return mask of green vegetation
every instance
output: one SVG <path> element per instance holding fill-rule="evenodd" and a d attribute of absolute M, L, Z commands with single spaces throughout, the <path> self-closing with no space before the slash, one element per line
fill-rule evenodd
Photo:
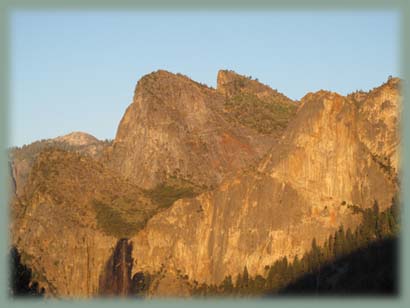
<path fill-rule="evenodd" d="M 226 101 L 224 107 L 228 120 L 232 122 L 237 122 L 243 125 L 254 129 L 261 133 L 267 134 L 271 134 L 286 127 L 291 117 L 296 111 L 296 106 L 290 104 L 284 101 L 280 97 L 267 100 L 260 100 L 257 96 L 252 94 L 242 93 L 231 98 Z"/>
<path fill-rule="evenodd" d="M 183 198 L 187 198 L 195 196 L 195 194 L 192 189 L 193 188 L 187 187 L 179 187 L 179 188 L 171 186 L 167 186 L 166 184 L 161 184 L 154 189 L 149 191 L 148 194 L 151 198 L 153 202 L 157 203 L 161 208 L 166 208 L 173 204 L 177 200 Z"/>
<path fill-rule="evenodd" d="M 53 201 L 59 211 L 64 214 L 65 219 L 72 220 L 74 224 L 87 225 L 96 217 L 97 227 L 105 233 L 120 238 L 126 238 L 133 235 L 144 226 L 149 217 L 153 215 L 158 207 L 151 202 L 141 189 L 125 180 L 119 175 L 99 162 L 91 158 L 80 154 L 57 149 L 50 149 L 41 151 L 33 165 L 29 182 L 30 191 L 27 190 L 25 198 L 27 203 L 39 194 L 47 194 Z"/>
<path fill-rule="evenodd" d="M 101 230 L 108 235 L 114 236 L 118 238 L 128 238 L 135 234 L 142 226 L 144 224 L 140 222 L 129 222 L 125 217 L 124 213 L 122 213 L 114 206 L 109 206 L 101 201 L 95 200 L 94 199 L 93 204 L 96 213 L 97 223 L 97 227 Z"/>
<path fill-rule="evenodd" d="M 175 177 L 170 177 L 166 182 L 159 185 L 151 190 L 146 190 L 146 194 L 150 197 L 153 202 L 157 204 L 161 208 L 166 208 L 170 206 L 177 200 L 183 198 L 191 198 L 195 196 L 204 190 L 203 188 L 199 187 L 191 182 L 187 180 L 179 179 Z"/>
<path fill-rule="evenodd" d="M 84 150 L 92 144 L 82 145 L 83 146 L 76 145 L 72 145 L 66 142 L 56 141 L 49 139 L 41 139 L 43 140 L 36 141 L 28 145 L 24 145 L 21 147 L 10 147 L 9 152 L 10 158 L 12 159 L 27 160 L 30 164 L 34 162 L 38 154 L 44 150 L 53 149 L 59 149 L 64 151 L 75 152 L 84 152 Z M 96 146 L 105 147 L 111 145 L 114 140 L 106 139 L 103 141 L 99 141 L 95 143 Z"/>
<path fill-rule="evenodd" d="M 238 275 L 234 284 L 231 276 L 227 276 L 220 285 L 194 285 L 193 296 L 258 296 L 281 293 L 290 285 L 294 284 L 298 287 L 297 292 L 310 289 L 326 292 L 345 290 L 354 291 L 370 290 L 382 291 L 394 289 L 395 274 L 392 269 L 397 261 L 394 260 L 395 252 L 392 243 L 399 233 L 399 211 L 397 203 L 393 198 L 391 207 L 380 213 L 376 200 L 372 209 L 361 210 L 363 221 L 353 233 L 350 229 L 344 230 L 343 225 L 324 242 L 323 246 L 317 246 L 316 238 L 312 240 L 311 249 L 300 258 L 296 256 L 292 262 L 285 257 L 266 267 L 264 275 L 257 275 L 251 278 L 245 265 L 243 273 Z M 332 283 L 328 282 L 336 277 L 347 267 L 348 273 Z M 386 246 L 393 247 L 386 252 Z M 332 271 L 337 274 L 330 277 Z"/>
<path fill-rule="evenodd" d="M 97 223 L 97 227 L 107 234 L 120 238 L 129 238 L 138 232 L 146 223 L 149 218 L 161 208 L 167 208 L 173 204 L 176 200 L 183 198 L 190 198 L 195 196 L 204 190 L 204 187 L 200 187 L 187 180 L 179 179 L 175 176 L 171 176 L 166 182 L 159 185 L 155 188 L 150 190 L 145 190 L 141 196 L 135 191 L 130 191 L 118 196 L 117 195 L 112 198 L 102 198 L 93 200 L 93 207 L 96 213 Z M 152 205 L 148 200 L 151 199 Z"/>

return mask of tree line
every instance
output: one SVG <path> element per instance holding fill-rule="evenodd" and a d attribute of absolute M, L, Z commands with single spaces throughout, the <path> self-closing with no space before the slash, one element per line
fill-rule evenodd
<path fill-rule="evenodd" d="M 193 290 L 193 296 L 259 296 L 279 293 L 289 285 L 296 282 L 302 277 L 314 273 L 318 285 L 320 278 L 320 269 L 344 257 L 356 253 L 363 257 L 351 259 L 356 263 L 362 262 L 380 264 L 380 260 L 375 260 L 374 256 L 369 256 L 366 249 L 372 247 L 373 243 L 397 237 L 399 230 L 399 212 L 398 203 L 394 197 L 391 206 L 384 211 L 380 211 L 376 200 L 372 208 L 363 209 L 353 206 L 355 211 L 362 214 L 362 222 L 353 232 L 349 227 L 346 231 L 342 225 L 324 241 L 323 245 L 319 246 L 313 237 L 310 250 L 301 257 L 295 256 L 293 260 L 289 260 L 286 256 L 265 267 L 265 272 L 251 277 L 246 266 L 241 274 L 237 275 L 235 281 L 230 274 L 219 284 L 195 284 Z M 357 272 L 353 275 L 360 274 L 360 266 L 366 266 L 370 264 L 350 264 Z M 388 260 L 392 262 L 390 256 L 395 253 L 389 250 Z M 371 275 L 363 278 L 370 280 Z M 382 265 L 380 266 L 391 266 L 391 264 Z"/>

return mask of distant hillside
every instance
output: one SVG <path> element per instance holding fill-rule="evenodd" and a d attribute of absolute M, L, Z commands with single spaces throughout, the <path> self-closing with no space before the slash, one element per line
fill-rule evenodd
<path fill-rule="evenodd" d="M 9 151 L 9 159 L 13 177 L 15 184 L 15 192 L 19 195 L 23 194 L 23 190 L 32 165 L 40 152 L 46 149 L 52 148 L 61 149 L 67 151 L 76 152 L 96 158 L 98 158 L 102 156 L 106 148 L 113 143 L 109 140 L 101 141 L 91 135 L 80 132 L 74 132 L 67 135 L 58 137 L 51 139 L 45 139 L 20 147 L 12 147 Z"/>

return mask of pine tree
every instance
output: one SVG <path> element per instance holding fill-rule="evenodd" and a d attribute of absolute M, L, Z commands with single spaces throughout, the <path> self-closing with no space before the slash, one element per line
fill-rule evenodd
<path fill-rule="evenodd" d="M 374 228 L 373 236 L 378 237 L 381 231 L 380 229 L 379 214 L 379 206 L 377 200 L 375 200 L 373 206 L 373 230 Z"/>
<path fill-rule="evenodd" d="M 224 294 L 232 294 L 233 292 L 234 287 L 233 285 L 231 276 L 230 275 L 226 277 L 225 278 L 222 284 L 222 287 Z"/>
<path fill-rule="evenodd" d="M 335 254 L 334 251 L 334 237 L 333 235 L 329 235 L 328 242 L 327 240 L 328 244 L 328 254 L 329 258 L 333 258 Z"/>
<path fill-rule="evenodd" d="M 235 285 L 235 289 L 236 293 L 240 293 L 240 291 L 242 288 L 243 283 L 242 276 L 241 274 L 238 274 Z"/>
<path fill-rule="evenodd" d="M 310 255 L 311 256 L 310 261 L 310 270 L 311 270 L 315 271 L 320 265 L 320 250 L 316 242 L 316 238 L 313 238 L 311 246 L 311 250 Z"/>
<path fill-rule="evenodd" d="M 334 256 L 337 258 L 343 255 L 344 251 L 345 243 L 345 235 L 343 225 L 341 225 L 338 230 L 338 231 L 335 232 L 334 241 Z"/>
<path fill-rule="evenodd" d="M 348 228 L 346 232 L 346 249 L 345 247 L 346 253 L 348 253 L 352 252 L 355 248 L 354 240 L 354 236 L 350 228 Z"/>
<path fill-rule="evenodd" d="M 242 279 L 243 283 L 242 284 L 242 289 L 247 290 L 249 286 L 249 276 L 248 271 L 246 265 L 244 268 Z"/>
<path fill-rule="evenodd" d="M 303 271 L 302 270 L 302 265 L 298 257 L 298 255 L 296 255 L 292 264 L 292 280 L 296 279 Z"/>
<path fill-rule="evenodd" d="M 396 234 L 398 231 L 398 226 L 400 222 L 400 213 L 399 204 L 396 198 L 394 196 L 392 199 L 390 210 L 387 212 L 390 214 L 389 221 L 390 229 L 392 233 Z"/>
<path fill-rule="evenodd" d="M 260 275 L 256 275 L 254 282 L 254 288 L 256 292 L 261 291 L 265 289 L 266 280 Z"/>

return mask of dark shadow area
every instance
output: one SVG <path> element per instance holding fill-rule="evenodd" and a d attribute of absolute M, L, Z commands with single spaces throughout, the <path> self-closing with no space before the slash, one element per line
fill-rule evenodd
<path fill-rule="evenodd" d="M 302 255 L 297 255 L 290 260 L 285 256 L 264 267 L 264 272 L 251 277 L 245 264 L 243 272 L 238 274 L 235 280 L 229 275 L 219 284 L 194 284 L 193 295 L 197 297 L 223 296 L 246 297 L 267 297 L 287 295 L 349 295 L 398 296 L 398 242 L 400 222 L 400 205 L 394 197 L 390 207 L 381 212 L 376 199 L 372 208 L 363 209 L 356 205 L 343 201 L 340 206 L 345 206 L 356 214 L 362 216 L 362 221 L 355 230 L 344 229 L 343 224 L 332 234 L 319 245 L 313 237 L 311 247 Z"/>
<path fill-rule="evenodd" d="M 126 297 L 133 297 L 138 298 L 144 296 L 148 290 L 150 282 L 150 277 L 147 273 L 139 272 L 135 273 L 132 277 L 133 260 L 132 256 L 133 244 L 128 242 L 128 239 L 124 238 L 118 241 L 112 255 L 106 263 L 104 272 L 100 274 L 99 287 L 99 295 L 105 297 L 111 297 L 115 296 Z"/>
<path fill-rule="evenodd" d="M 144 297 L 147 293 L 148 292 L 151 281 L 151 277 L 148 273 L 138 272 L 136 273 L 135 273 L 132 279 L 131 294 L 131 296 L 140 297 Z"/>
<path fill-rule="evenodd" d="M 10 288 L 9 292 L 10 296 L 15 297 L 44 297 L 45 292 L 44 288 L 39 288 L 38 282 L 34 281 L 32 274 L 32 270 L 22 263 L 21 256 L 17 249 L 13 246 L 10 251 L 10 262 L 11 267 Z"/>
<path fill-rule="evenodd" d="M 107 262 L 103 273 L 101 273 L 99 283 L 99 294 L 102 296 L 122 296 L 124 297 L 129 295 L 131 290 L 131 273 L 133 264 L 132 253 L 132 243 L 128 243 L 128 239 L 119 239 L 112 255 Z"/>
<path fill-rule="evenodd" d="M 272 296 L 281 295 L 339 295 L 343 294 L 358 295 L 383 295 L 398 296 L 398 238 L 391 238 L 372 243 L 368 247 L 357 250 L 332 262 L 325 264 L 314 272 L 304 275 L 288 285 Z"/>

